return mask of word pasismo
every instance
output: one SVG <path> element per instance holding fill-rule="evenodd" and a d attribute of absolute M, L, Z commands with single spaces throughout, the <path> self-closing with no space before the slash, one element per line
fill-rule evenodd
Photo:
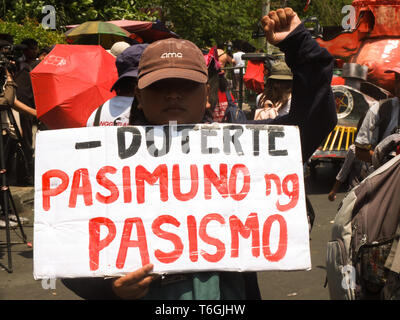
<path fill-rule="evenodd" d="M 211 213 L 204 216 L 199 223 L 194 216 L 188 215 L 186 219 L 187 233 L 187 239 L 182 239 L 179 235 L 162 229 L 163 225 L 170 224 L 177 228 L 181 228 L 181 221 L 170 215 L 162 215 L 154 219 L 151 226 L 152 233 L 159 238 L 169 241 L 173 244 L 174 249 L 168 253 L 156 248 L 154 244 L 148 245 L 148 239 L 142 219 L 138 217 L 129 218 L 124 221 L 123 231 L 116 260 L 116 268 L 123 269 L 129 249 L 138 249 L 143 267 L 150 262 L 149 247 L 154 248 L 154 256 L 160 263 L 169 264 L 175 262 L 182 257 L 184 250 L 188 251 L 190 261 L 194 263 L 198 261 L 200 256 L 208 262 L 215 263 L 221 261 L 227 253 L 226 244 L 219 239 L 210 236 L 207 232 L 207 227 L 210 222 L 215 221 L 221 225 L 229 224 L 231 239 L 230 258 L 239 258 L 239 235 L 245 238 L 251 237 L 251 253 L 254 258 L 262 257 L 271 262 L 278 262 L 286 255 L 288 234 L 287 224 L 283 216 L 277 214 L 269 216 L 261 226 L 257 213 L 251 213 L 244 223 L 235 215 L 230 216 L 227 222 L 221 214 Z M 115 240 L 117 229 L 115 223 L 110 219 L 103 216 L 89 220 L 89 248 L 90 270 L 95 272 L 99 267 L 100 251 L 109 246 L 111 242 Z M 275 253 L 271 251 L 270 241 L 271 229 L 274 222 L 279 224 L 279 241 Z M 211 253 L 199 249 L 200 240 L 216 248 L 215 253 Z M 107 235 L 100 240 L 100 229 L 103 225 L 107 228 Z M 135 225 L 136 231 L 136 239 L 131 239 L 132 229 Z M 184 243 L 188 244 L 184 248 Z"/>

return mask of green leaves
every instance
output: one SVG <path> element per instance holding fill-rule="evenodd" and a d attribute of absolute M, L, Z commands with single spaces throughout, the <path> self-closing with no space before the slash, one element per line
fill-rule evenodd
<path fill-rule="evenodd" d="M 292 0 L 287 1 L 288 5 L 294 9 L 298 14 L 302 18 L 316 16 L 322 26 L 340 26 L 343 15 L 341 12 L 342 7 L 346 5 L 352 4 L 353 0 L 312 0 L 310 5 L 306 13 L 303 10 L 307 1 Z M 276 9 L 280 6 L 280 1 L 271 1 L 271 10 Z"/>
<path fill-rule="evenodd" d="M 206 47 L 214 45 L 219 42 L 232 41 L 239 39 L 245 40 L 257 47 L 260 43 L 252 38 L 252 32 L 257 30 L 257 25 L 261 18 L 262 7 L 266 0 L 122 0 L 118 1 L 110 0 L 69 0 L 61 2 L 54 0 L 1 0 L 0 5 L 0 16 L 3 20 L 21 23 L 29 18 L 40 22 L 44 16 L 41 10 L 44 5 L 52 5 L 56 10 L 56 26 L 58 30 L 63 31 L 62 27 L 71 24 L 78 24 L 92 20 L 118 20 L 123 19 L 149 21 L 161 20 L 183 38 L 193 41 L 200 47 Z M 307 0 L 271 0 L 271 10 L 281 7 L 284 2 L 295 10 L 301 18 L 317 16 L 322 26 L 335 25 L 340 25 L 342 19 L 341 8 L 347 4 L 351 4 L 353 0 L 312 0 L 307 12 L 303 12 Z"/>
<path fill-rule="evenodd" d="M 45 30 L 37 21 L 30 19 L 25 19 L 21 25 L 16 22 L 8 22 L 0 21 L 0 33 L 6 33 L 11 34 L 14 38 L 14 43 L 16 44 L 20 43 L 23 39 L 28 38 L 32 38 L 38 41 L 40 49 L 46 46 L 51 46 L 58 43 L 66 43 L 64 35 L 60 32 Z"/>
<path fill-rule="evenodd" d="M 262 0 L 241 1 L 235 0 L 215 0 L 211 1 L 201 0 L 187 0 L 183 1 L 165 0 L 159 2 L 162 9 L 164 21 L 172 21 L 174 27 L 174 31 L 184 38 L 189 39 L 201 47 L 211 46 L 219 42 L 238 39 L 251 40 L 251 34 L 256 28 L 257 24 L 261 17 Z"/>

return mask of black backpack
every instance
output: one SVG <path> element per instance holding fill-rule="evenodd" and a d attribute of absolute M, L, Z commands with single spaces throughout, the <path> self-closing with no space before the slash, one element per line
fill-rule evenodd
<path fill-rule="evenodd" d="M 246 123 L 247 119 L 245 113 L 237 106 L 235 102 L 233 102 L 230 93 L 226 90 L 226 95 L 228 103 L 228 106 L 225 112 L 225 114 L 222 120 L 223 123 Z"/>

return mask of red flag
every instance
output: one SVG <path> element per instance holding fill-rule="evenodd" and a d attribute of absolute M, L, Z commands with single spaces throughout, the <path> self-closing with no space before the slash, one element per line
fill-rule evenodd
<path fill-rule="evenodd" d="M 303 10 L 305 11 L 303 12 L 307 11 L 309 6 L 311 2 L 311 0 L 307 0 L 307 2 L 305 8 Z"/>

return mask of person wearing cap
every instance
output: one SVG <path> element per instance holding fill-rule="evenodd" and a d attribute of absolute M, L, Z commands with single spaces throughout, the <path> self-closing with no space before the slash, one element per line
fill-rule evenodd
<path fill-rule="evenodd" d="M 387 69 L 384 73 L 393 73 L 395 84 L 393 93 L 394 97 L 377 102 L 372 105 L 367 112 L 358 133 L 355 141 L 356 151 L 356 157 L 360 160 L 372 163 L 372 157 L 374 152 L 374 148 L 385 138 L 398 128 L 400 121 L 400 65 Z M 392 113 L 394 114 L 388 114 L 388 112 Z"/>
<path fill-rule="evenodd" d="M 248 123 L 267 124 L 298 125 L 301 133 L 303 158 L 307 160 L 335 126 L 337 121 L 335 105 L 330 85 L 333 67 L 333 57 L 313 39 L 294 11 L 290 7 L 271 12 L 262 19 L 267 41 L 278 46 L 286 53 L 287 61 L 294 74 L 292 105 L 289 114 L 279 118 L 257 121 L 248 121 Z M 165 125 L 172 121 L 179 124 L 191 124 L 208 122 L 206 115 L 206 107 L 208 90 L 207 83 L 208 79 L 206 63 L 201 50 L 190 41 L 179 39 L 164 39 L 150 44 L 143 53 L 139 64 L 138 85 L 135 91 L 135 99 L 131 111 L 132 115 L 130 125 Z M 152 273 L 153 265 L 148 264 L 123 276 L 112 279 L 93 279 L 76 280 L 74 286 L 69 280 L 69 287 L 82 297 L 89 299 L 189 299 L 208 300 L 237 299 L 261 299 L 255 272 L 209 272 L 189 273 L 160 277 Z"/>
<path fill-rule="evenodd" d="M 255 110 L 254 120 L 270 119 L 275 119 L 275 118 L 289 113 L 291 101 L 291 94 L 293 75 L 290 69 L 284 61 L 278 61 L 272 65 L 271 72 L 265 84 L 264 92 L 257 96 L 256 103 L 259 108 Z"/>
<path fill-rule="evenodd" d="M 124 41 L 121 41 L 114 43 L 110 50 L 105 50 L 108 52 L 113 56 L 116 58 L 120 55 L 123 51 L 131 46 L 130 44 Z"/>
<path fill-rule="evenodd" d="M 136 44 L 138 45 L 133 45 L 123 51 L 116 59 L 116 65 L 119 77 L 112 87 L 111 91 L 116 90 L 116 96 L 108 100 L 102 105 L 92 112 L 87 121 L 87 126 L 127 126 L 129 123 L 130 110 L 134 97 L 134 92 L 137 81 L 138 66 L 141 55 L 147 44 Z"/>

